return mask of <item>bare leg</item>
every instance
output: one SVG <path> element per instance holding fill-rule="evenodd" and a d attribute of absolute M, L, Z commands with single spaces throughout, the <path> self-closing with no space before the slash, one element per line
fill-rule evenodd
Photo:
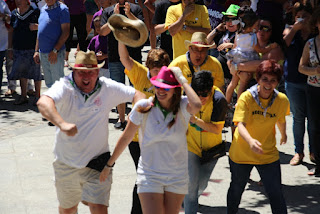
<path fill-rule="evenodd" d="M 90 209 L 91 214 L 108 214 L 108 207 L 104 205 L 98 204 L 88 203 L 88 205 Z"/>
<path fill-rule="evenodd" d="M 237 75 L 233 75 L 232 79 L 230 83 L 227 88 L 226 93 L 226 99 L 229 104 L 231 101 L 233 92 L 237 85 L 239 80 L 239 77 Z"/>
<path fill-rule="evenodd" d="M 34 81 L 35 87 L 35 93 L 36 91 L 35 97 L 38 98 L 40 97 L 41 85 L 41 81 Z"/>
<path fill-rule="evenodd" d="M 141 205 L 143 212 L 143 214 L 165 214 L 164 201 L 164 194 L 156 193 L 140 193 L 138 194 L 140 199 Z"/>
<path fill-rule="evenodd" d="M 25 78 L 21 78 L 20 80 L 21 92 L 21 96 L 25 98 L 26 98 L 27 94 L 27 79 Z"/>
<path fill-rule="evenodd" d="M 123 122 L 125 121 L 125 112 L 126 104 L 124 103 L 120 104 L 117 106 L 117 109 L 119 116 L 120 121 Z"/>
<path fill-rule="evenodd" d="M 164 199 L 165 213 L 168 214 L 178 214 L 180 210 L 185 195 L 181 194 L 178 194 L 170 192 L 165 192 L 164 195 Z"/>
<path fill-rule="evenodd" d="M 75 206 L 67 209 L 65 209 L 61 207 L 59 207 L 59 214 L 76 214 L 77 212 L 77 207 L 78 205 Z"/>

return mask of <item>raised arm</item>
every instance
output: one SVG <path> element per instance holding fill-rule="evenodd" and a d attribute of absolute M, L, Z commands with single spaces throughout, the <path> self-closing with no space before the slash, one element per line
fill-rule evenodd
<path fill-rule="evenodd" d="M 118 50 L 120 58 L 120 60 L 123 65 L 126 69 L 130 71 L 132 68 L 134 64 L 133 60 L 129 55 L 128 51 L 126 47 L 122 42 L 118 41 Z"/>
<path fill-rule="evenodd" d="M 43 117 L 44 117 L 58 127 L 63 132 L 67 135 L 69 136 L 73 136 L 78 132 L 77 128 L 75 124 L 69 123 L 63 120 L 63 119 L 56 109 L 54 101 L 52 98 L 45 95 L 44 95 L 42 96 L 41 96 L 37 103 L 38 108 Z"/>

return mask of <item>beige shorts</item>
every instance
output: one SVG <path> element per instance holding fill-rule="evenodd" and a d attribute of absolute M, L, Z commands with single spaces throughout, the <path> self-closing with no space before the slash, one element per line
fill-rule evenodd
<path fill-rule="evenodd" d="M 106 181 L 101 183 L 99 180 L 100 172 L 86 167 L 81 169 L 71 167 L 61 162 L 56 160 L 53 164 L 54 171 L 55 175 L 55 183 L 59 205 L 61 208 L 67 209 L 76 206 L 80 201 L 109 206 L 109 202 L 111 186 L 112 182 L 112 170 Z"/>

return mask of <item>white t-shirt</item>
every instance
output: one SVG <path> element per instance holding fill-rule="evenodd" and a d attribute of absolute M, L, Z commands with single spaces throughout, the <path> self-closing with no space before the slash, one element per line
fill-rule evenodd
<path fill-rule="evenodd" d="M 174 116 L 171 111 L 165 118 L 159 107 L 153 107 L 148 113 L 145 126 L 144 125 L 145 130 L 140 126 L 139 134 L 139 141 L 141 152 L 141 157 L 140 157 L 137 171 L 138 175 L 138 180 L 140 175 L 153 176 L 163 176 L 172 177 L 170 176 L 179 177 L 188 176 L 188 160 L 187 162 L 188 155 L 186 135 L 189 120 L 191 116 L 187 111 L 188 98 L 183 95 L 180 105 L 179 113 L 176 116 L 176 122 L 169 130 L 167 126 Z M 149 97 L 149 101 L 145 98 L 136 103 L 131 113 L 129 118 L 134 124 L 141 125 L 144 119 L 144 115 L 135 110 L 140 106 L 146 106 L 146 103 L 152 101 L 153 97 Z"/>
<path fill-rule="evenodd" d="M 5 51 L 8 47 L 8 31 L 6 27 L 5 26 L 5 22 L 4 22 L 1 17 L 0 22 L 0 51 Z M 4 0 L 0 0 L 0 13 L 8 14 L 11 15 L 11 12 L 8 6 Z"/>
<path fill-rule="evenodd" d="M 108 136 L 109 113 L 113 107 L 123 103 L 132 101 L 135 93 L 135 89 L 131 87 L 104 77 L 100 77 L 99 80 L 101 87 L 86 100 L 79 90 L 70 83 L 69 77 L 62 78 L 54 83 L 54 85 L 46 92 L 43 94 L 50 97 L 54 100 L 57 110 L 63 119 L 67 122 L 76 124 L 78 132 L 75 136 L 68 136 L 58 128 L 56 129 L 55 150 L 54 148 L 55 159 L 60 161 L 70 166 L 78 168 L 82 168 L 86 166 L 90 160 L 105 152 L 109 151 Z"/>

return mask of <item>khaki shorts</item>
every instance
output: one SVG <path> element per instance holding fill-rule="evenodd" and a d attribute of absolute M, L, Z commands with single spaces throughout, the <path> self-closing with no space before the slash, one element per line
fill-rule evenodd
<path fill-rule="evenodd" d="M 61 208 L 67 209 L 76 206 L 80 201 L 109 206 L 109 202 L 111 186 L 112 182 L 112 170 L 106 181 L 101 183 L 99 180 L 100 172 L 86 167 L 81 169 L 71 167 L 61 162 L 56 160 L 53 164 L 54 171 L 55 175 L 55 183 L 59 205 Z"/>

